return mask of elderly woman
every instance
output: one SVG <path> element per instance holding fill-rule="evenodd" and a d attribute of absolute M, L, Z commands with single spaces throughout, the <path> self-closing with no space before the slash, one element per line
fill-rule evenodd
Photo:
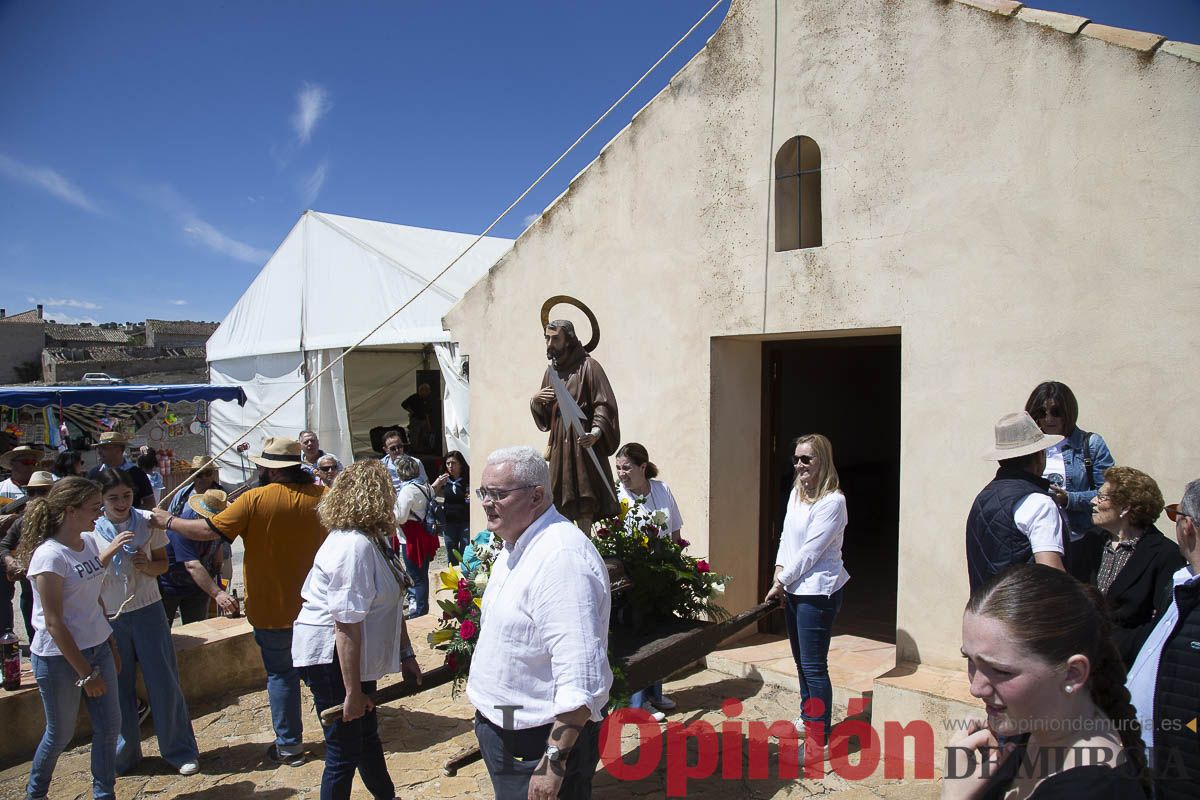
<path fill-rule="evenodd" d="M 614 461 L 619 484 L 618 491 L 619 499 L 631 505 L 640 505 L 651 511 L 663 511 L 667 518 L 662 534 L 670 536 L 676 544 L 681 543 L 682 516 L 668 484 L 656 479 L 658 474 L 658 468 L 649 458 L 647 449 L 641 443 L 629 442 L 617 451 Z M 643 690 L 633 692 L 630 701 L 631 707 L 640 707 L 661 723 L 666 718 L 662 712 L 676 709 L 676 702 L 662 694 L 662 684 L 659 680 Z"/>
<path fill-rule="evenodd" d="M 406 618 L 416 618 L 428 613 L 429 605 L 428 568 L 440 545 L 436 535 L 425 528 L 424 519 L 428 504 L 433 502 L 433 490 L 421 480 L 419 462 L 411 456 L 402 455 L 392 461 L 401 483 L 396 495 L 395 510 L 398 532 L 394 538 L 396 552 L 401 553 L 412 584 L 408 591 L 408 608 L 405 613 Z"/>
<path fill-rule="evenodd" d="M 319 457 L 315 464 L 315 473 L 318 483 L 327 487 L 331 487 L 338 476 L 343 471 L 343 466 L 337 457 L 331 454 L 324 454 Z"/>
<path fill-rule="evenodd" d="M 1105 597 L 1114 628 L 1113 637 L 1126 664 L 1131 665 L 1154 622 L 1170 605 L 1172 576 L 1185 562 L 1176 544 L 1165 536 L 1152 525 L 1164 509 L 1164 500 L 1156 482 L 1144 472 L 1125 466 L 1114 466 L 1105 471 L 1103 485 L 1092 501 L 1092 523 L 1109 534 L 1109 540 L 1104 546 L 1095 585 Z"/>
<path fill-rule="evenodd" d="M 362 777 L 365 786 L 375 800 L 392 800 L 396 791 L 386 768 L 374 705 L 370 698 L 380 678 L 400 670 L 406 680 L 420 681 L 420 673 L 404 622 L 402 601 L 408 582 L 402 565 L 387 543 L 396 527 L 393 490 L 387 470 L 376 460 L 352 463 L 321 500 L 317 510 L 322 524 L 330 533 L 318 551 L 301 591 L 303 605 L 293 627 L 292 660 L 312 694 L 317 713 L 342 704 L 342 719 L 323 727 L 326 749 L 320 796 L 322 800 L 348 800 L 356 770 Z"/>
<path fill-rule="evenodd" d="M 821 725 L 818 741 L 825 741 L 830 729 L 833 697 L 827 662 L 833 624 L 842 602 L 842 591 L 849 578 L 842 561 L 842 546 L 847 517 L 845 498 L 840 489 L 830 441 L 821 434 L 807 434 L 796 439 L 794 445 L 795 482 L 789 498 L 775 565 L 774 583 L 765 598 L 766 602 L 779 601 L 784 604 L 785 621 L 793 655 L 798 671 L 802 703 L 797 728 L 805 731 L 815 724 Z"/>
<path fill-rule="evenodd" d="M 1104 471 L 1115 463 L 1102 435 L 1085 431 L 1077 425 L 1079 407 L 1075 395 L 1067 385 L 1056 381 L 1047 381 L 1036 386 L 1027 400 L 1025 409 L 1047 435 L 1063 435 L 1066 440 L 1046 450 L 1046 467 L 1042 476 L 1051 482 L 1051 492 L 1056 502 L 1065 512 L 1069 529 L 1068 541 L 1064 541 L 1064 563 L 1068 571 L 1083 583 L 1091 582 L 1099 565 L 1105 537 L 1091 526 L 1091 502 L 1103 480 Z"/>
<path fill-rule="evenodd" d="M 947 747 L 947 762 L 941 797 L 945 800 L 996 800 L 1013 797 L 1035 800 L 1055 798 L 1094 798 L 1143 800 L 1146 796 L 1141 776 L 1145 762 L 1139 726 L 1125 685 L 1126 671 L 1110 634 L 1110 625 L 1098 593 L 1063 572 L 1043 564 L 1021 565 L 993 577 L 971 597 L 963 617 L 962 636 L 971 694 L 985 704 L 986 722 L 974 720 Z"/>

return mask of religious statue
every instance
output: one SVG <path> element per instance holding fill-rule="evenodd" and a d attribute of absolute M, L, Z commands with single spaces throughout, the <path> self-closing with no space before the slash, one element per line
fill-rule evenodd
<path fill-rule="evenodd" d="M 548 452 L 553 499 L 556 509 L 588 533 L 594 520 L 616 516 L 620 512 L 608 459 L 621 444 L 616 397 L 602 367 L 590 354 L 599 342 L 599 328 L 593 313 L 578 300 L 565 296 L 554 296 L 543 305 L 541 316 L 549 364 L 538 393 L 533 396 L 530 406 L 534 421 L 540 430 L 549 431 Z M 579 341 L 572 322 L 565 320 L 549 320 L 549 312 L 558 302 L 574 305 L 587 315 L 592 329 L 591 340 L 585 345 Z"/>

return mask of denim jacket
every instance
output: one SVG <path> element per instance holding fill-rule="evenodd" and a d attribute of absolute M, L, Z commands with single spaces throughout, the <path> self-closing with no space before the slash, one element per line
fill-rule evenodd
<path fill-rule="evenodd" d="M 1062 445 L 1068 501 L 1066 509 L 1069 524 L 1072 530 L 1081 531 L 1089 529 L 1091 525 L 1091 502 L 1104 480 L 1104 472 L 1115 463 L 1104 438 L 1098 433 L 1089 433 L 1088 449 L 1092 462 L 1092 472 L 1096 489 L 1091 489 L 1085 473 L 1083 430 L 1076 426 Z"/>

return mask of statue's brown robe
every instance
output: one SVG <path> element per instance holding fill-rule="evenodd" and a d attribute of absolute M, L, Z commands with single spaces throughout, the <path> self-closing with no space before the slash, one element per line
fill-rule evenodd
<path fill-rule="evenodd" d="M 559 362 L 557 372 L 584 414 L 584 433 L 598 427 L 601 436 L 592 447 L 603 469 L 599 474 L 590 458 L 576 442 L 576 434 L 560 415 L 557 400 L 543 406 L 531 401 L 531 412 L 539 430 L 549 431 L 548 456 L 554 504 L 563 515 L 574 521 L 584 514 L 596 521 L 619 514 L 619 507 L 608 487 L 614 486 L 609 460 L 620 444 L 618 409 L 615 395 L 601 365 L 580 346 L 576 345 Z M 543 376 L 541 389 L 550 388 L 549 374 Z"/>

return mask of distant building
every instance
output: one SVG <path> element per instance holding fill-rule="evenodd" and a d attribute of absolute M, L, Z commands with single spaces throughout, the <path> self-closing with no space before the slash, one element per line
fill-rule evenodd
<path fill-rule="evenodd" d="M 39 379 L 41 372 L 41 352 L 45 345 L 43 313 L 43 307 L 39 305 L 35 308 L 9 316 L 4 309 L 0 309 L 0 383 L 21 383 Z"/>
<path fill-rule="evenodd" d="M 145 327 L 145 343 L 147 347 L 203 347 L 218 326 L 217 322 L 170 321 L 147 319 Z"/>
<path fill-rule="evenodd" d="M 102 346 L 117 346 L 129 344 L 131 339 L 125 330 L 108 328 L 88 324 L 70 325 L 50 322 L 45 327 L 46 348 L 68 348 Z"/>

